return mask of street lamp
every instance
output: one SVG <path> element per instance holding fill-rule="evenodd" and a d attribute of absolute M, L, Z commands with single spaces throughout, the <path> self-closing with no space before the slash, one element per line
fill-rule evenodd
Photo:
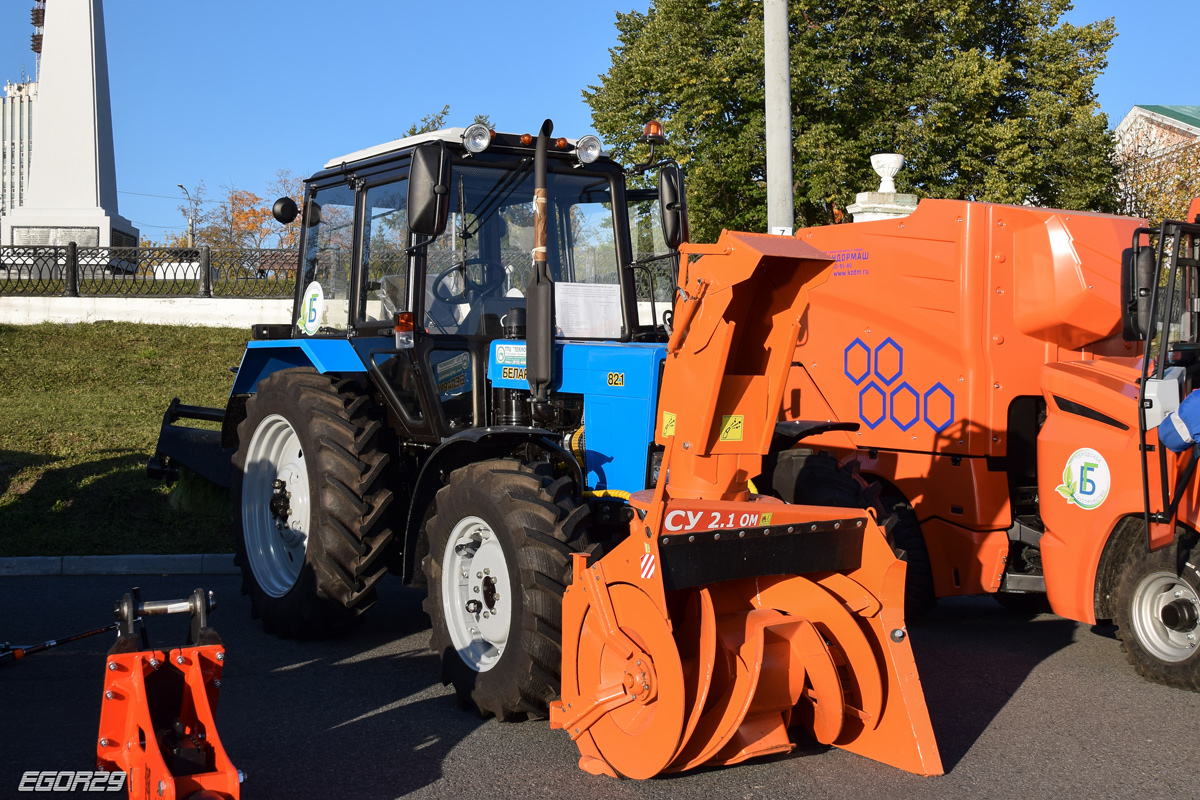
<path fill-rule="evenodd" d="M 189 248 L 194 248 L 195 244 L 194 233 L 194 222 L 195 222 L 193 202 L 187 189 L 181 183 L 176 186 L 183 191 L 187 199 L 189 212 L 187 217 L 188 221 L 188 238 Z"/>

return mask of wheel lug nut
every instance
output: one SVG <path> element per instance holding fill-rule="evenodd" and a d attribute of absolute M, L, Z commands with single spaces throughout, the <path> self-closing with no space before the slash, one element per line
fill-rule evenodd
<path fill-rule="evenodd" d="M 487 575 L 490 574 L 490 569 L 488 568 L 486 568 L 483 570 L 483 574 Z"/>
<path fill-rule="evenodd" d="M 472 588 L 475 593 L 479 593 L 480 592 L 480 588 L 478 586 L 476 586 Z"/>
<path fill-rule="evenodd" d="M 482 579 L 483 575 L 483 573 L 481 572 L 477 572 L 477 576 L 476 574 L 477 579 Z"/>
<path fill-rule="evenodd" d="M 490 618 L 490 616 L 489 612 L 485 611 L 484 613 L 483 611 L 483 617 L 486 619 Z"/>

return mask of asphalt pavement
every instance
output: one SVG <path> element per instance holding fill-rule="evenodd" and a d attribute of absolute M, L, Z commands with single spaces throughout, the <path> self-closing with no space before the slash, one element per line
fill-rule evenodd
<path fill-rule="evenodd" d="M 566 735 L 542 722 L 501 724 L 460 709 L 450 690 L 442 686 L 418 592 L 404 589 L 396 578 L 383 581 L 380 601 L 350 635 L 323 643 L 279 639 L 262 633 L 233 575 L 0 577 L 0 640 L 28 644 L 93 628 L 110 621 L 112 605 L 135 583 L 146 600 L 183 597 L 198 586 L 215 591 L 219 605 L 211 620 L 228 647 L 217 723 L 227 753 L 246 774 L 245 798 L 574 798 L 905 798 L 1019 797 L 1100 798 L 1194 796 L 1200 741 L 1200 695 L 1146 683 L 1129 667 L 1110 629 L 1094 629 L 1048 615 L 1022 617 L 1003 610 L 988 598 L 943 599 L 932 616 L 909 631 L 947 775 L 921 778 L 842 751 L 809 745 L 783 757 L 643 781 L 619 781 L 587 774 L 576 768 L 578 753 Z M 24 771 L 93 768 L 106 651 L 111 634 L 61 646 L 0 669 L 0 797 L 15 797 Z M 187 625 L 183 617 L 151 618 L 150 632 L 156 647 L 183 644 Z"/>

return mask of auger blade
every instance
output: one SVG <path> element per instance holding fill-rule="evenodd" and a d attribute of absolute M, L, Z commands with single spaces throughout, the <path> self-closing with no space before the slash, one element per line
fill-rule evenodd
<path fill-rule="evenodd" d="M 711 594 L 708 589 L 702 589 L 689 595 L 685 612 L 684 623 L 677 636 L 684 665 L 688 713 L 684 731 L 672 760 L 676 758 L 692 735 L 699 721 L 712 687 L 717 661 L 717 639 L 716 618 Z"/>
<path fill-rule="evenodd" d="M 830 642 L 842 657 L 844 665 L 842 670 L 853 714 L 865 725 L 872 727 L 878 722 L 883 705 L 884 666 L 877 657 L 862 627 L 839 597 L 830 592 L 822 582 L 799 576 L 764 578 L 758 581 L 752 602 L 761 607 L 772 608 L 790 615 L 801 616 L 811 620 L 823 637 Z M 861 594 L 870 597 L 866 590 L 841 574 L 834 573 L 821 580 L 831 580 L 839 586 L 844 581 L 854 585 Z M 879 609 L 878 602 L 868 608 Z"/>
<path fill-rule="evenodd" d="M 581 750 L 580 768 L 593 773 L 646 779 L 663 771 L 675 753 L 684 727 L 685 697 L 683 669 L 671 629 L 652 600 L 645 593 L 628 584 L 605 585 L 594 581 L 581 593 L 577 585 L 564 604 L 564 623 L 572 619 L 579 621 L 563 632 L 564 668 L 561 701 L 551 706 L 551 726 L 565 728 Z"/>

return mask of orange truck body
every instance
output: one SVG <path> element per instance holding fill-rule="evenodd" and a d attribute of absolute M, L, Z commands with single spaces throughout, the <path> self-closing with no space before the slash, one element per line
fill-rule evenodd
<path fill-rule="evenodd" d="M 1022 528 L 1039 531 L 1042 573 L 1050 606 L 1060 616 L 1089 623 L 1108 616 L 1107 563 L 1128 551 L 1108 544 L 1144 515 L 1137 394 L 1142 346 L 1122 339 L 1121 273 L 1123 255 L 1145 220 L 1089 213 L 949 200 L 926 200 L 908 217 L 805 229 L 796 236 L 836 259 L 832 278 L 810 292 L 808 336 L 799 342 L 785 393 L 785 418 L 859 422 L 858 432 L 829 432 L 804 443 L 858 461 L 864 474 L 891 484 L 909 500 L 921 524 L 937 596 L 991 593 L 1014 588 L 1005 572 Z M 1185 499 L 1180 516 L 1196 519 L 1195 496 Z M 1160 489 L 1151 469 L 1151 497 Z"/>

